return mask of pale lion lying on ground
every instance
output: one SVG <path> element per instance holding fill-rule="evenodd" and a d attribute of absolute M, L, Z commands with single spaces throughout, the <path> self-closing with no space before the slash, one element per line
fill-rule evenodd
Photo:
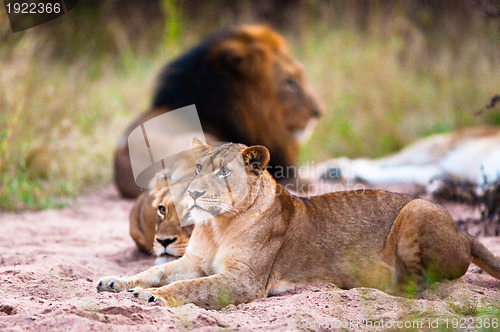
<path fill-rule="evenodd" d="M 484 181 L 493 182 L 500 176 L 500 128 L 493 126 L 465 128 L 452 133 L 435 135 L 419 140 L 409 145 L 399 152 L 389 156 L 378 159 L 349 159 L 344 157 L 330 160 L 320 164 L 315 168 L 313 177 L 321 176 L 327 179 L 350 181 L 359 181 L 377 185 L 394 183 L 399 184 L 419 184 L 426 187 L 432 181 L 444 176 L 459 180 L 481 185 Z"/>
<path fill-rule="evenodd" d="M 184 256 L 178 260 L 154 267 L 136 275 L 125 277 L 106 277 L 98 282 L 97 290 L 119 292 L 127 289 L 142 300 L 173 306 L 191 303 L 208 308 L 221 308 L 232 303 L 237 304 L 279 293 L 310 283 L 332 283 L 343 288 L 363 286 L 374 287 L 390 291 L 409 283 L 424 287 L 428 282 L 461 277 L 466 271 L 472 262 L 500 280 L 500 261 L 473 237 L 459 230 L 445 209 L 428 201 L 390 192 L 369 190 L 332 193 L 307 199 L 291 195 L 275 182 L 265 168 L 270 158 L 268 150 L 262 146 L 243 147 L 241 151 L 245 165 L 247 192 L 245 199 L 234 205 L 233 193 L 227 185 L 238 172 L 228 167 L 230 144 L 211 147 L 196 139 L 192 144 L 198 157 L 196 175 L 188 188 L 189 194 L 187 205 L 195 222 L 195 227 Z"/>

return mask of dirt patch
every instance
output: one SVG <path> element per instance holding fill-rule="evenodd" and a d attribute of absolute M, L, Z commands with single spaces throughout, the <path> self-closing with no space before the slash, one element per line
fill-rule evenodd
<path fill-rule="evenodd" d="M 0 237 L 0 330 L 29 330 L 96 330 L 117 331 L 130 330 L 139 331 L 193 329 L 203 330 L 236 329 L 288 330 L 298 328 L 317 330 L 330 330 L 337 327 L 379 329 L 399 322 L 419 328 L 426 328 L 437 322 L 443 326 L 446 318 L 460 317 L 465 314 L 498 310 L 500 299 L 500 282 L 472 265 L 465 276 L 457 280 L 440 283 L 426 292 L 424 298 L 414 300 L 392 296 L 378 290 L 366 288 L 342 290 L 332 285 L 313 285 L 279 296 L 254 301 L 236 306 L 232 305 L 220 311 L 206 310 L 190 304 L 177 308 L 166 308 L 142 302 L 127 293 L 97 293 L 95 288 L 98 278 L 110 275 L 126 275 L 144 270 L 153 265 L 154 259 L 137 251 L 128 233 L 128 214 L 133 202 L 120 199 L 113 187 L 107 187 L 98 195 L 82 198 L 77 205 L 60 210 L 1 214 L 0 219 L 2 230 Z M 476 213 L 463 206 L 450 204 L 449 208 L 456 219 Z M 500 238 L 480 238 L 496 255 L 500 255 Z"/>

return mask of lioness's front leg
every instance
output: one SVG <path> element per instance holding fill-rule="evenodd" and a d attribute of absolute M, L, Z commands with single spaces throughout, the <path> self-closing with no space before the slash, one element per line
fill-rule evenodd
<path fill-rule="evenodd" d="M 193 303 L 199 306 L 212 309 L 219 309 L 231 304 L 236 304 L 248 302 L 254 299 L 265 297 L 265 291 L 264 282 L 253 277 L 232 272 L 225 272 L 197 279 L 177 281 L 163 287 L 146 289 L 136 288 L 130 290 L 134 296 L 148 302 L 156 302 L 162 305 L 177 306 L 189 303 Z"/>
<path fill-rule="evenodd" d="M 199 266 L 198 259 L 192 257 L 188 255 L 185 255 L 177 260 L 165 264 L 152 267 L 145 271 L 135 275 L 126 277 L 106 277 L 100 280 L 97 285 L 97 291 L 99 292 L 104 291 L 119 292 L 136 287 L 146 288 L 163 286 L 175 281 L 203 277 L 203 273 Z"/>

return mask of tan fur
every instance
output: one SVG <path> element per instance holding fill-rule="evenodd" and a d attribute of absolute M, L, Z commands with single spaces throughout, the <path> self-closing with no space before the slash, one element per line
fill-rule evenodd
<path fill-rule="evenodd" d="M 140 250 L 146 253 L 151 253 L 153 245 L 156 229 L 158 223 L 157 208 L 153 207 L 152 204 L 154 197 L 148 192 L 143 192 L 136 201 L 129 215 L 129 231 L 132 238 Z"/>
<path fill-rule="evenodd" d="M 220 308 L 232 303 L 243 303 L 311 283 L 333 283 L 343 288 L 366 286 L 397 292 L 400 286 L 412 284 L 422 287 L 437 280 L 457 278 L 465 273 L 471 261 L 477 264 L 495 277 L 500 278 L 500 261 L 471 236 L 459 230 L 448 212 L 440 206 L 425 200 L 379 190 L 364 190 L 332 193 L 307 199 L 289 194 L 264 169 L 269 159 L 269 151 L 260 145 L 241 149 L 246 166 L 248 193 L 245 200 L 233 207 L 237 213 L 226 212 L 206 221 L 203 215 L 209 213 L 210 207 L 208 202 L 198 205 L 197 200 L 202 197 L 188 199 L 187 206 L 193 216 L 197 216 L 195 227 L 185 255 L 180 259 L 129 277 L 107 277 L 98 282 L 97 291 L 120 291 L 131 288 L 134 295 L 144 300 L 172 306 L 192 303 L 209 308 Z M 191 191 L 204 189 L 208 195 L 222 188 L 216 175 L 225 162 L 216 155 L 226 146 L 211 148 L 196 140 L 193 145 L 199 152 L 199 173 L 187 189 Z M 212 185 L 200 187 L 201 179 L 205 182 L 212 175 Z"/>
<path fill-rule="evenodd" d="M 206 48 L 199 60 L 202 64 L 190 69 L 193 63 L 171 63 L 170 73 L 187 72 L 179 77 L 172 78 L 160 76 L 157 94 L 173 91 L 182 91 L 182 96 L 173 96 L 171 102 L 159 102 L 132 122 L 120 137 L 114 156 L 114 179 L 121 194 L 126 197 L 135 198 L 141 193 L 133 179 L 127 138 L 130 132 L 140 124 L 146 121 L 171 110 L 192 104 L 196 105 L 207 141 L 241 142 L 248 145 L 261 144 L 266 145 L 273 154 L 272 166 L 286 167 L 295 165 L 298 159 L 299 143 L 305 139 L 319 116 L 323 107 L 305 80 L 301 66 L 291 57 L 286 44 L 279 34 L 265 26 L 238 26 L 199 45 Z M 183 55 L 188 59 L 193 50 Z M 205 95 L 209 96 L 208 100 L 203 99 Z M 174 106 L 174 102 L 182 104 Z"/>
<path fill-rule="evenodd" d="M 156 189 L 142 193 L 138 198 L 131 211 L 129 219 L 130 225 L 130 234 L 139 249 L 144 252 L 152 254 L 158 257 L 165 255 L 175 256 L 179 257 L 183 255 L 194 226 L 189 226 L 181 227 L 175 208 L 174 204 L 168 189 L 165 185 L 162 189 Z M 158 212 L 161 206 L 165 207 L 165 214 Z"/>

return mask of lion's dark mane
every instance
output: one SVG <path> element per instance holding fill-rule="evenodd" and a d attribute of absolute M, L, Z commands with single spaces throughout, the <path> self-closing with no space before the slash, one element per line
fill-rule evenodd
<path fill-rule="evenodd" d="M 248 145 L 257 144 L 257 142 L 250 142 L 245 134 L 237 131 L 239 118 L 236 110 L 230 101 L 234 100 L 237 93 L 233 83 L 235 78 L 229 76 L 237 74 L 230 71 L 223 71 L 219 68 L 214 68 L 214 64 L 206 62 L 211 48 L 215 44 L 227 39 L 234 39 L 235 33 L 231 30 L 225 30 L 210 37 L 197 46 L 164 67 L 159 75 L 152 103 L 152 108 L 167 108 L 173 110 L 192 104 L 196 106 L 203 130 L 217 137 L 222 141 L 233 142 L 240 142 Z"/>

